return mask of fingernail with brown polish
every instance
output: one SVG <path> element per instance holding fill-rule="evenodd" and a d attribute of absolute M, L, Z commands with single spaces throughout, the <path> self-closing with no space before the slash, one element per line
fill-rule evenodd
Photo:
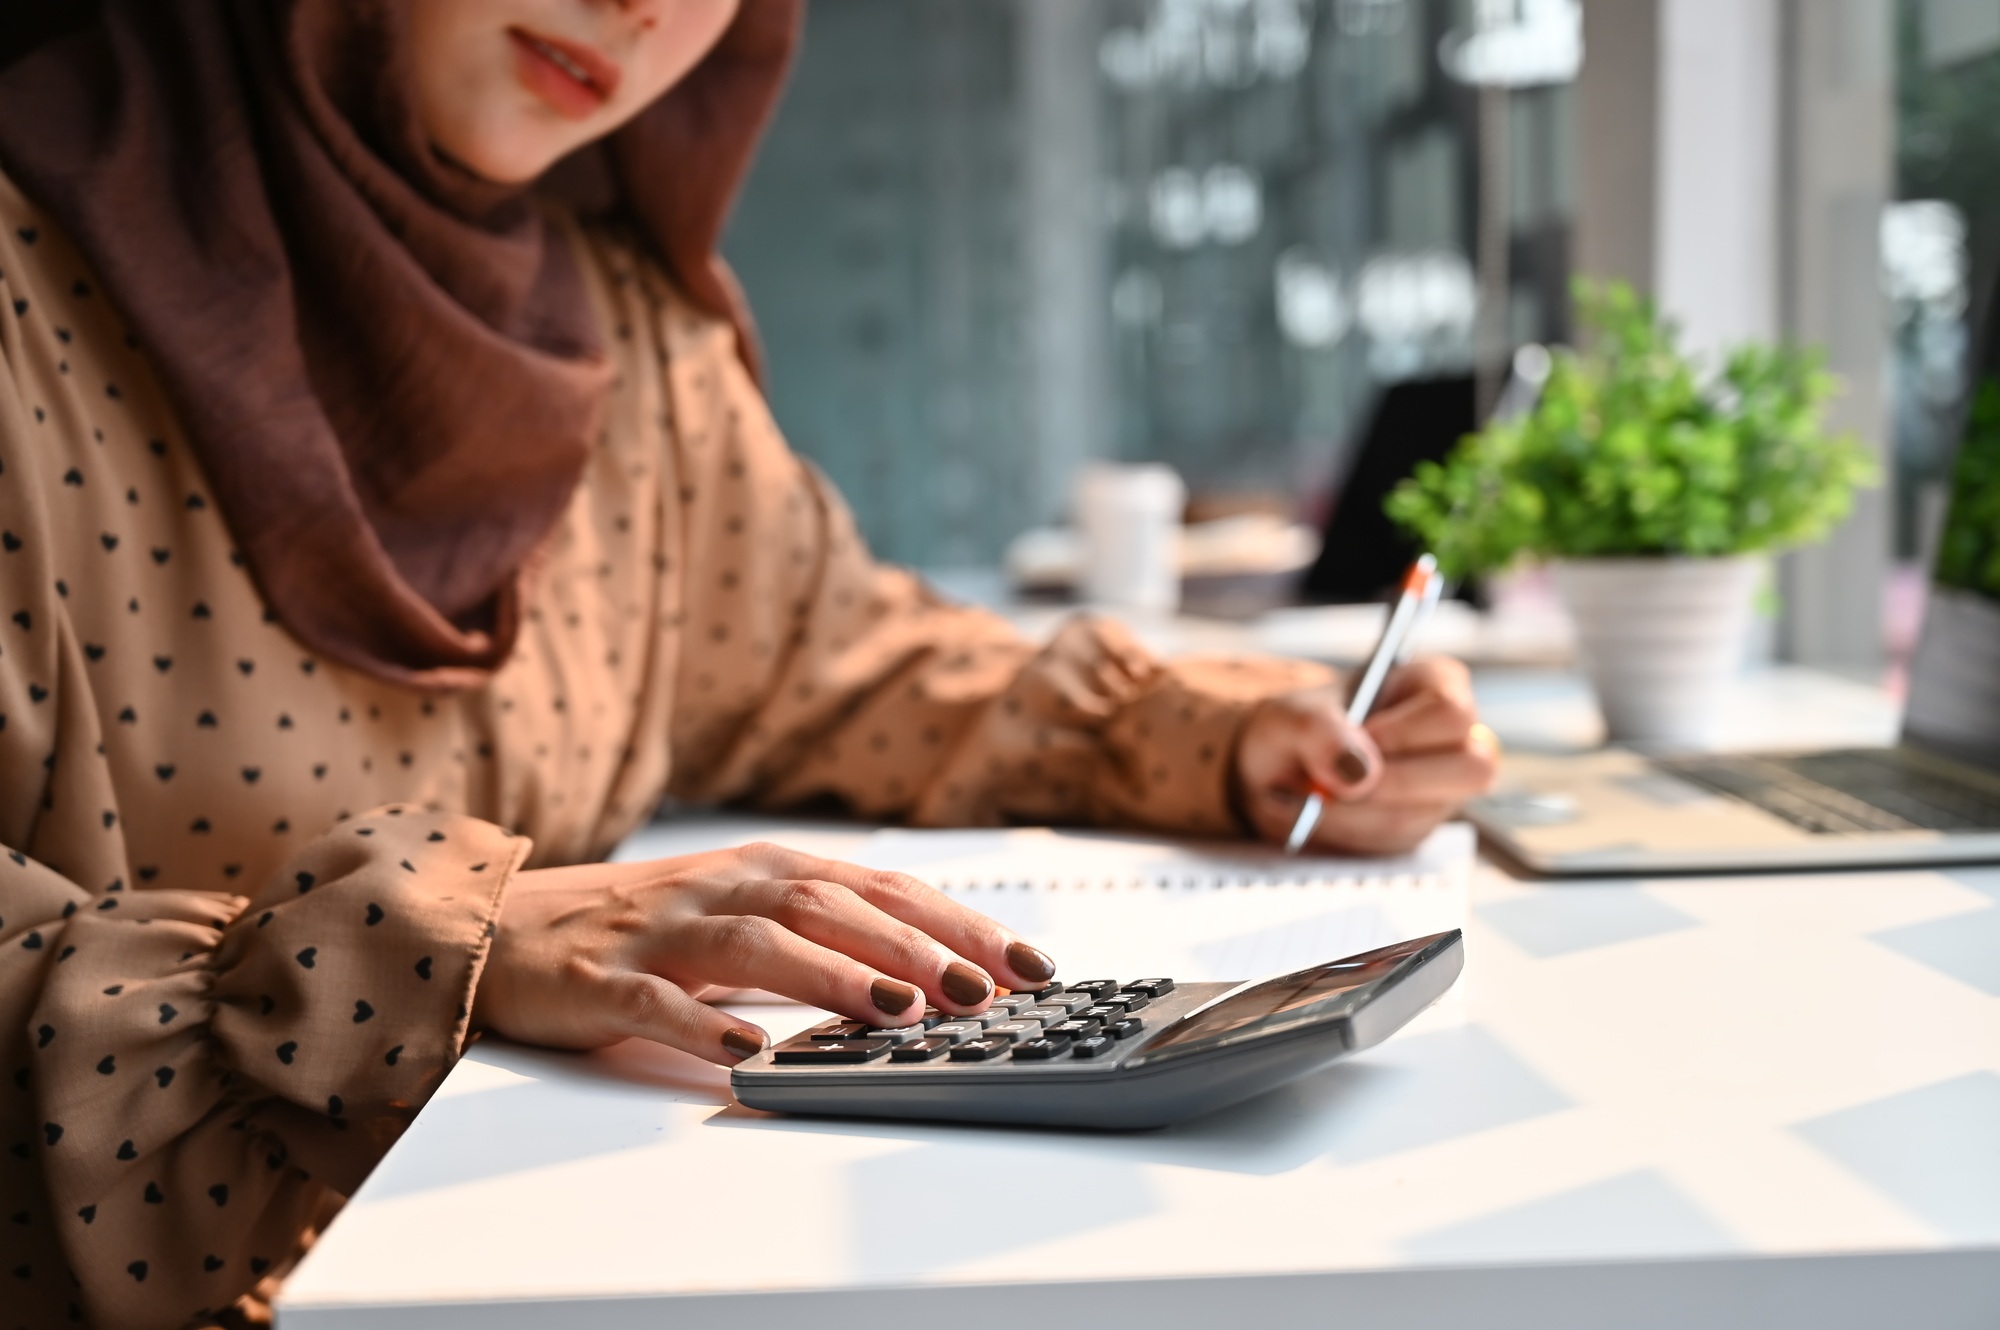
<path fill-rule="evenodd" d="M 743 1028 L 731 1028 L 721 1035 L 720 1041 L 727 1050 L 741 1059 L 746 1059 L 762 1051 L 764 1047 L 763 1037 L 755 1031 Z"/>
<path fill-rule="evenodd" d="M 1345 782 L 1352 785 L 1357 785 L 1366 780 L 1370 773 L 1371 767 L 1368 759 L 1360 750 L 1350 747 L 1343 750 L 1336 761 L 1336 770 Z"/>
<path fill-rule="evenodd" d="M 1039 950 L 1022 941 L 1015 941 L 1006 948 L 1006 956 L 1010 968 L 1023 979 L 1038 983 L 1049 979 L 1057 972 L 1054 962 Z"/>
<path fill-rule="evenodd" d="M 946 968 L 941 977 L 941 986 L 947 997 L 959 1005 L 972 1006 L 985 1002 L 993 992 L 993 982 L 984 974 L 963 962 L 955 961 Z"/>
<path fill-rule="evenodd" d="M 905 1011 L 919 1000 L 920 992 L 912 986 L 885 978 L 879 978 L 872 983 L 870 991 L 871 1002 L 884 1014 L 895 1015 Z"/>

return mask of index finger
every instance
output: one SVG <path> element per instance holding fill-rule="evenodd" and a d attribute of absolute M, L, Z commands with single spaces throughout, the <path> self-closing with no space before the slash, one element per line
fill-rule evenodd
<path fill-rule="evenodd" d="M 1476 703 L 1465 668 L 1454 661 L 1428 660 L 1399 668 L 1385 688 L 1383 702 L 1366 723 L 1366 728 L 1385 752 L 1407 752 L 1458 745 L 1478 718 Z"/>
<path fill-rule="evenodd" d="M 881 911 L 929 935 L 960 956 L 985 969 L 1000 984 L 1011 989 L 1035 989 L 1055 975 L 1055 962 L 1007 928 L 910 875 L 823 858 L 778 846 L 751 847 L 772 866 L 774 876 L 838 882 Z"/>

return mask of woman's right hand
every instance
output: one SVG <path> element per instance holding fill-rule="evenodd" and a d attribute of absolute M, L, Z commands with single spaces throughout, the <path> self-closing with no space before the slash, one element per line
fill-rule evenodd
<path fill-rule="evenodd" d="M 527 1043 L 566 1048 L 594 1048 L 637 1035 L 727 1066 L 762 1049 L 765 1033 L 697 999 L 713 988 L 758 988 L 883 1027 L 918 1021 L 927 1001 L 950 1014 L 986 1008 L 997 983 L 1010 988 L 1037 988 L 1054 974 L 1054 962 L 1004 928 L 910 876 L 827 860 L 767 843 L 643 863 L 587 865 L 519 872 L 507 889 L 472 1014 L 474 1026 Z"/>

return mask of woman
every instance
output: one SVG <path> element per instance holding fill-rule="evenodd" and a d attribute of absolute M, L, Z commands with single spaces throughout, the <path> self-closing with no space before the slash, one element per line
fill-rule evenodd
<path fill-rule="evenodd" d="M 908 1021 L 926 1001 L 959 1013 L 1054 972 L 1049 957 L 913 881 L 762 845 L 634 866 L 598 863 L 663 797 L 781 806 L 831 799 L 866 817 L 937 825 L 1060 820 L 1278 836 L 1313 778 L 1343 794 L 1319 833 L 1328 847 L 1378 851 L 1410 844 L 1492 776 L 1461 669 L 1437 663 L 1403 672 L 1365 733 L 1348 729 L 1324 674 L 1285 662 L 1156 662 L 1110 623 L 1077 621 L 1042 650 L 869 559 L 835 494 L 783 447 L 758 393 L 750 327 L 714 245 L 795 38 L 792 0 L 114 0 L 99 21 L 0 72 L 0 837 L 0 1187 L 9 1325 L 163 1326 L 253 1315 L 308 1239 L 357 1185 L 477 1030 L 568 1048 L 641 1035 L 729 1064 L 759 1049 L 763 1033 L 697 1001 L 712 986 L 759 986 L 883 1025 Z M 559 163 L 599 204 L 561 207 L 533 188 Z"/>

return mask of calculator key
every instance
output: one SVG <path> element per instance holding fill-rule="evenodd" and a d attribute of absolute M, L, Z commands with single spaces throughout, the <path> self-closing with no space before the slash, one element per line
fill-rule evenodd
<path fill-rule="evenodd" d="M 994 998 L 991 1004 L 993 1008 L 1014 1012 L 1025 1010 L 1035 1005 L 1038 1000 L 1027 994 L 1013 993 Z"/>
<path fill-rule="evenodd" d="M 1072 1019 L 1046 1028 L 1045 1035 L 1075 1039 L 1097 1034 L 1104 1026 L 1097 1020 Z"/>
<path fill-rule="evenodd" d="M 1015 1014 L 1005 1009 L 990 1007 L 983 1011 L 952 1017 L 955 1022 L 971 1022 L 986 1027 L 1008 1020 L 1016 1019 Z"/>
<path fill-rule="evenodd" d="M 1017 1062 L 1050 1060 L 1063 1054 L 1068 1048 L 1070 1041 L 1066 1039 L 1045 1038 L 1028 1039 L 1014 1048 L 1014 1058 Z"/>
<path fill-rule="evenodd" d="M 878 1038 L 859 1038 L 840 1041 L 781 1045 L 774 1052 L 774 1062 L 787 1065 L 807 1064 L 821 1065 L 866 1063 L 881 1056 L 893 1046 L 890 1040 Z"/>
<path fill-rule="evenodd" d="M 932 1028 L 950 1018 L 935 1007 L 926 1007 L 920 1022 L 926 1030 Z"/>
<path fill-rule="evenodd" d="M 922 1038 L 927 1032 L 924 1026 L 919 1023 L 902 1027 L 884 1028 L 870 1028 L 862 1037 L 887 1037 L 897 1044 L 908 1042 Z"/>
<path fill-rule="evenodd" d="M 1074 994 L 1087 994 L 1095 1001 L 1104 995 L 1119 990 L 1119 984 L 1114 980 L 1089 980 L 1067 984 L 1065 991 Z"/>
<path fill-rule="evenodd" d="M 1108 1004 L 1089 1007 L 1078 1014 L 1076 1019 L 1092 1020 L 1103 1024 L 1107 1024 L 1125 1017 L 1127 1013 L 1125 1007 Z"/>
<path fill-rule="evenodd" d="M 841 1041 L 870 1037 L 872 1027 L 860 1022 L 840 1022 L 834 1024 L 817 1027 L 810 1032 L 811 1040 L 819 1042 Z"/>
<path fill-rule="evenodd" d="M 1040 1037 L 1043 1033 L 1043 1026 L 1039 1021 L 1017 1020 L 997 1023 L 987 1028 L 986 1035 L 990 1038 L 1004 1038 L 1011 1042 L 1018 1042 Z"/>
<path fill-rule="evenodd" d="M 1038 1001 L 1046 997 L 1065 991 L 1065 985 L 1059 982 L 1051 982 L 1038 988 L 1021 990 L 1025 994 L 1032 997 Z"/>
<path fill-rule="evenodd" d="M 1013 1047 L 1013 1042 L 1005 1038 L 985 1037 L 968 1041 L 952 1048 L 950 1055 L 953 1062 L 980 1062 L 1004 1059 Z"/>
<path fill-rule="evenodd" d="M 1019 1019 L 1035 1020 L 1045 1025 L 1059 1022 L 1070 1018 L 1070 1013 L 1066 1008 L 1049 1005 L 1041 1005 L 1029 1009 L 1021 1014 Z"/>
<path fill-rule="evenodd" d="M 1046 1007 L 1058 1007 L 1071 1014 L 1093 1004 L 1091 995 L 1084 993 L 1063 993 L 1050 996 L 1042 1000 L 1040 1005 Z"/>
<path fill-rule="evenodd" d="M 985 1032 L 984 1028 L 979 1022 L 954 1020 L 937 1025 L 929 1031 L 929 1036 L 935 1038 L 944 1038 L 953 1043 L 960 1043 L 983 1036 Z"/>
<path fill-rule="evenodd" d="M 1141 993 L 1150 998 L 1156 999 L 1174 990 L 1175 984 L 1171 978 L 1146 978 L 1124 985 L 1124 991 Z"/>
<path fill-rule="evenodd" d="M 1107 1026 L 1107 1032 L 1113 1037 L 1120 1040 L 1129 1038 L 1142 1032 L 1145 1027 L 1143 1019 L 1136 1017 L 1129 1017 Z"/>
<path fill-rule="evenodd" d="M 1108 1035 L 1095 1034 L 1074 1041 L 1074 1056 L 1079 1059 L 1089 1059 L 1098 1057 L 1114 1049 L 1117 1041 Z"/>
<path fill-rule="evenodd" d="M 890 1059 L 896 1063 L 919 1063 L 933 1060 L 947 1053 L 954 1045 L 949 1038 L 928 1037 L 897 1045 L 891 1050 Z"/>
<path fill-rule="evenodd" d="M 1103 1004 L 1122 1006 L 1127 1012 L 1134 1012 L 1150 1004 L 1151 999 L 1143 994 L 1134 992 L 1123 992 L 1106 996 Z"/>

